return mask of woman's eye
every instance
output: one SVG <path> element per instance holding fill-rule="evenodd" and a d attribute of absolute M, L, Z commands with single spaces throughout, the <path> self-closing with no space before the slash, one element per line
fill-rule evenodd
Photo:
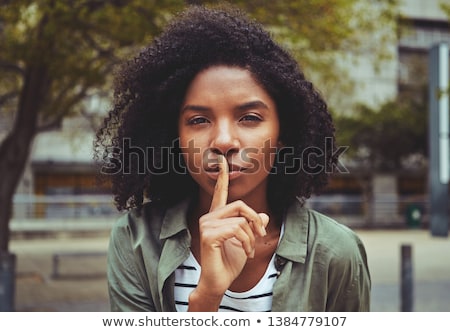
<path fill-rule="evenodd" d="M 208 120 L 206 118 L 202 117 L 195 117 L 188 120 L 188 122 L 189 125 L 197 125 L 201 124 L 208 123 Z"/>
<path fill-rule="evenodd" d="M 257 116 L 258 115 L 249 114 L 244 116 L 240 119 L 240 121 L 249 122 L 258 122 L 262 121 L 261 117 Z"/>

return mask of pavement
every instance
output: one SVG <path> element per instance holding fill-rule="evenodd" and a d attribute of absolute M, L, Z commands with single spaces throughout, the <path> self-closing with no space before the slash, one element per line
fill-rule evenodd
<path fill-rule="evenodd" d="M 433 237 L 428 230 L 357 230 L 358 235 L 360 236 L 366 247 L 370 272 L 372 280 L 372 292 L 371 311 L 388 312 L 396 312 L 401 311 L 402 298 L 401 293 L 402 279 L 401 275 L 402 261 L 401 246 L 410 246 L 412 255 L 411 259 L 412 281 L 412 311 L 425 312 L 450 312 L 450 237 Z"/>
<path fill-rule="evenodd" d="M 17 272 L 15 305 L 16 311 L 94 312 L 109 311 L 109 307 L 105 273 L 106 265 L 106 256 L 102 254 L 106 252 L 108 244 L 108 234 L 88 236 L 61 235 L 54 237 L 12 239 L 9 250 L 17 255 Z M 401 246 L 406 245 L 412 248 L 412 311 L 427 312 L 450 312 L 450 239 L 446 237 L 432 237 L 428 230 L 418 229 L 405 229 L 401 230 L 355 230 L 366 246 L 372 280 L 372 292 L 371 311 L 382 312 L 401 312 Z M 54 274 L 54 254 L 60 252 L 83 252 L 100 253 L 92 256 L 61 256 L 58 263 L 57 277 Z"/>

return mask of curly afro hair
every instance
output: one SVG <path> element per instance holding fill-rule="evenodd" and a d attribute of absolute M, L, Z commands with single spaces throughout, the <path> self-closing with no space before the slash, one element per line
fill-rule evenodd
<path fill-rule="evenodd" d="M 272 210 L 279 213 L 296 198 L 303 202 L 314 193 L 318 193 L 326 186 L 328 176 L 338 161 L 333 154 L 335 140 L 333 123 L 325 102 L 319 93 L 305 77 L 294 58 L 273 40 L 268 32 L 260 25 L 235 8 L 209 8 L 194 6 L 181 13 L 168 25 L 163 33 L 133 59 L 125 63 L 116 77 L 113 106 L 99 131 L 94 146 L 96 160 L 101 162 L 102 172 L 111 178 L 116 205 L 119 210 L 141 206 L 144 200 L 160 201 L 169 206 L 192 194 L 198 188 L 185 170 L 179 148 L 177 126 L 180 107 L 186 90 L 197 73 L 213 65 L 229 65 L 248 69 L 275 101 L 280 118 L 280 139 L 283 144 L 269 178 L 268 200 Z"/>

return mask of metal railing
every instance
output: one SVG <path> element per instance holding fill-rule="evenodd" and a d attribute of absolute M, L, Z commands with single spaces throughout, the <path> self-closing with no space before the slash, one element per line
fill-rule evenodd
<path fill-rule="evenodd" d="M 88 232 L 109 231 L 114 223 L 120 217 L 120 213 L 116 210 L 111 196 L 97 195 L 49 195 L 45 196 L 33 195 L 15 195 L 13 202 L 13 217 L 10 224 L 10 230 L 14 233 L 32 233 L 71 232 L 75 231 L 84 232 Z"/>
<path fill-rule="evenodd" d="M 108 227 L 119 218 L 121 214 L 115 208 L 112 197 L 108 195 L 49 195 L 45 196 L 31 195 L 15 195 L 13 206 L 13 229 L 51 229 L 52 227 L 69 229 L 92 229 L 100 226 Z M 407 226 L 408 218 L 419 218 L 416 223 L 422 223 L 427 220 L 428 212 L 428 203 L 425 196 L 404 197 L 400 196 L 395 199 L 379 199 L 372 201 L 367 201 L 360 195 L 349 195 L 338 194 L 312 197 L 306 202 L 306 206 L 331 217 L 335 218 L 339 221 L 350 226 L 367 227 L 398 227 Z"/>
<path fill-rule="evenodd" d="M 14 196 L 13 205 L 13 219 L 50 219 L 73 218 L 99 218 L 116 216 L 118 213 L 114 205 L 112 197 L 108 195 L 48 195 L 44 196 L 38 195 L 22 195 L 18 194 Z"/>

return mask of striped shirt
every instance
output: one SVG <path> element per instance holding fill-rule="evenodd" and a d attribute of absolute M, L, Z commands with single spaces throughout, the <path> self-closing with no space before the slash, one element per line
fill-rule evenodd
<path fill-rule="evenodd" d="M 275 266 L 275 252 L 269 263 L 263 276 L 255 286 L 249 290 L 244 292 L 235 292 L 228 290 L 225 293 L 219 307 L 219 311 L 228 312 L 266 312 L 271 311 L 272 305 L 273 286 L 278 276 L 278 272 Z M 201 268 L 191 251 L 189 257 L 175 270 L 175 284 L 174 295 L 176 308 L 178 312 L 187 311 L 188 307 L 188 297 L 197 285 L 200 277 Z M 282 224 L 279 240 L 284 232 L 284 224 Z"/>
<path fill-rule="evenodd" d="M 253 311 L 258 312 L 271 311 L 272 303 L 272 293 L 273 285 L 277 277 L 277 271 L 274 264 L 275 254 L 274 254 L 263 276 L 255 286 L 249 290 L 244 292 L 235 292 L 228 290 L 226 291 L 219 307 L 219 311 L 230 312 L 244 312 Z M 191 252 L 188 258 L 175 270 L 175 286 L 174 293 L 176 308 L 178 312 L 187 311 L 188 307 L 188 299 L 189 295 L 197 285 L 200 276 L 201 268 L 199 264 Z"/>

